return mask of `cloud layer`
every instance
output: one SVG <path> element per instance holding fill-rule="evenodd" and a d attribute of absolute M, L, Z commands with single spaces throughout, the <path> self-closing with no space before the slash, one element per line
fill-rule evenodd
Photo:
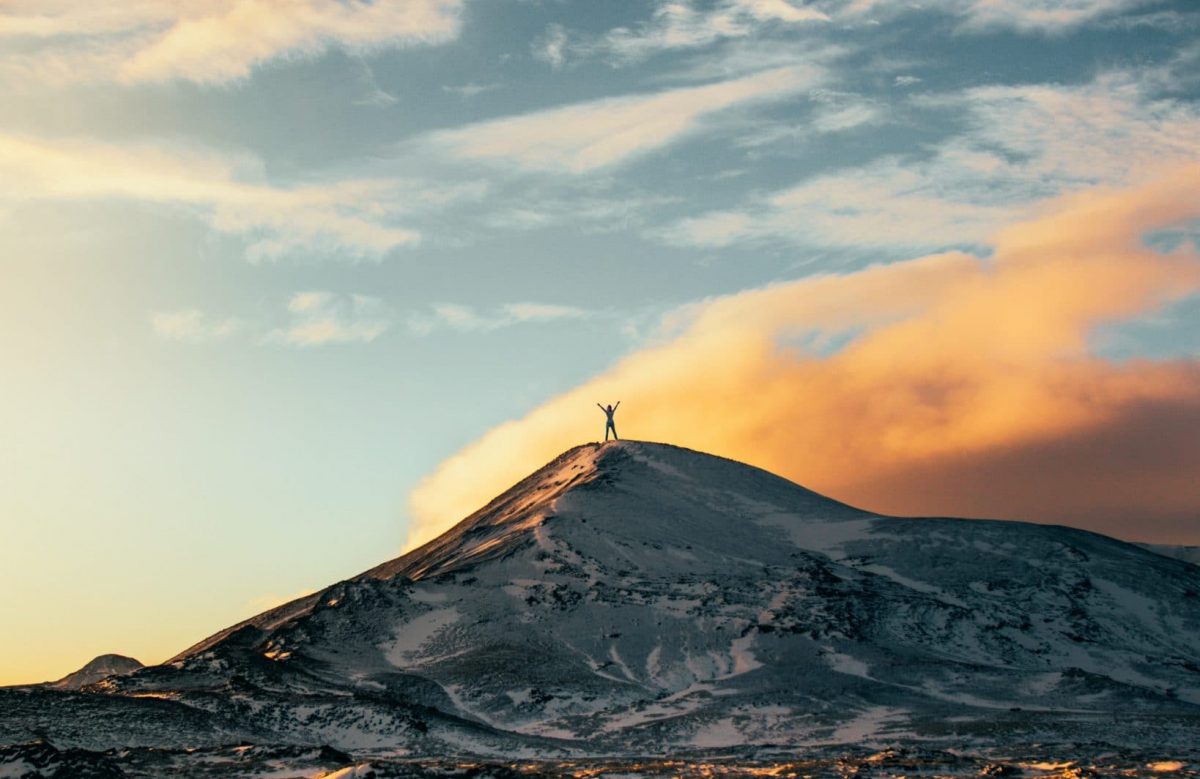
<path fill-rule="evenodd" d="M 1034 85 L 977 87 L 951 94 L 916 98 L 919 107 L 945 111 L 964 122 L 965 130 L 941 143 L 934 154 L 925 158 L 883 156 L 861 167 L 817 175 L 781 190 L 757 196 L 744 206 L 685 218 L 658 234 L 666 243 L 719 248 L 741 242 L 771 241 L 824 246 L 898 245 L 925 249 L 979 243 L 1000 226 L 1028 213 L 1032 204 L 1047 197 L 1095 184 L 1127 184 L 1200 157 L 1200 115 L 1193 104 L 1147 97 L 1145 85 L 1128 74 L 1112 73 L 1080 86 Z M 809 133 L 819 130 L 818 120 L 799 129 Z"/>
<path fill-rule="evenodd" d="M 1136 189 L 1091 191 L 1061 199 L 1041 215 L 998 231 L 991 259 L 950 252 L 841 275 L 816 276 L 709 300 L 681 311 L 666 324 L 673 337 L 626 358 L 590 382 L 491 432 L 444 464 L 413 493 L 411 545 L 432 537 L 543 462 L 601 428 L 592 403 L 623 399 L 621 429 L 631 437 L 676 443 L 752 462 L 844 500 L 887 512 L 1008 517 L 1071 523 L 1126 537 L 1200 542 L 1193 516 L 1200 497 L 1193 464 L 1200 461 L 1200 364 L 1194 361 L 1112 363 L 1089 352 L 1089 333 L 1102 323 L 1139 317 L 1200 290 L 1200 258 L 1192 245 L 1161 255 L 1144 245 L 1145 233 L 1200 217 L 1200 167 L 1192 165 Z"/>
<path fill-rule="evenodd" d="M 254 67 L 274 59 L 314 56 L 332 47 L 359 51 L 421 43 L 437 43 L 458 36 L 462 0 L 378 0 L 374 2 L 326 0 L 138 0 L 113 4 L 99 4 L 78 0 L 13 0 L 0 9 L 0 38 L 18 38 L 43 42 L 28 67 L 62 79 L 87 80 L 108 77 L 130 82 L 182 79 L 203 83 L 222 83 L 247 77 Z"/>
<path fill-rule="evenodd" d="M 250 259 L 271 259 L 297 248 L 347 251 L 359 255 L 375 255 L 419 241 L 419 233 L 394 223 L 397 214 L 430 199 L 408 182 L 378 179 L 343 180 L 281 187 L 264 181 L 260 164 L 253 158 L 221 155 L 201 149 L 140 145 L 119 145 L 71 139 L 37 139 L 0 133 L 0 204 L 47 200 L 114 199 L 176 206 L 202 215 L 217 231 L 249 237 Z"/>

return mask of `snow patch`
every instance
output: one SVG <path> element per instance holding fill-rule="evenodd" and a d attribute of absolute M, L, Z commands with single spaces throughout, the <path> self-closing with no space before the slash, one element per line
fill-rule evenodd
<path fill-rule="evenodd" d="M 423 647 L 445 629 L 460 620 L 460 614 L 455 607 L 427 612 L 405 623 L 397 629 L 394 640 L 386 650 L 387 660 L 397 667 L 405 667 L 419 656 Z"/>
<path fill-rule="evenodd" d="M 839 673 L 870 679 L 868 664 L 852 656 L 830 651 L 824 658 L 831 669 Z"/>
<path fill-rule="evenodd" d="M 860 743 L 877 736 L 894 721 L 907 715 L 906 710 L 883 706 L 869 708 L 863 711 L 854 719 L 838 727 L 830 738 L 831 743 Z"/>
<path fill-rule="evenodd" d="M 890 567 L 876 564 L 858 566 L 860 570 L 887 578 L 909 589 L 931 595 L 944 602 L 962 608 L 970 608 L 962 600 L 945 592 L 940 588 L 930 584 L 905 577 Z"/>
<path fill-rule="evenodd" d="M 755 639 L 755 633 L 749 633 L 731 642 L 730 652 L 733 662 L 733 670 L 722 678 L 727 678 L 743 674 L 762 667 L 762 663 L 757 660 L 754 654 L 750 651 Z"/>
<path fill-rule="evenodd" d="M 873 537 L 873 532 L 879 520 L 873 518 L 837 521 L 821 521 L 803 517 L 792 513 L 767 513 L 754 518 L 757 523 L 781 528 L 786 531 L 793 544 L 802 549 L 822 553 L 834 560 L 842 560 L 848 556 L 842 548 L 848 543 L 867 540 Z"/>
<path fill-rule="evenodd" d="M 426 588 L 418 588 L 409 592 L 409 599 L 414 602 L 426 604 L 436 604 L 443 603 L 448 600 L 449 594 L 443 591 L 437 591 Z"/>
<path fill-rule="evenodd" d="M 737 728 L 733 718 L 722 718 L 706 725 L 695 733 L 690 741 L 691 745 L 700 748 L 712 748 L 733 746 L 741 744 L 744 740 L 744 736 Z"/>

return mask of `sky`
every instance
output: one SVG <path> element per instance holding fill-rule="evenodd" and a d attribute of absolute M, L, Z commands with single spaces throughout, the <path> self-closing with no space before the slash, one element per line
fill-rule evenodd
<path fill-rule="evenodd" d="M 113 0 L 0 1 L 0 613 L 0 685 L 58 678 L 105 651 L 158 663 L 228 624 L 376 565 L 444 529 L 565 448 L 603 435 L 598 402 L 623 402 L 615 420 L 622 436 L 673 443 L 751 462 L 854 505 L 897 514 L 994 517 L 1066 524 L 1133 540 L 1200 545 L 1200 7 L 1187 0 L 673 0 Z"/>

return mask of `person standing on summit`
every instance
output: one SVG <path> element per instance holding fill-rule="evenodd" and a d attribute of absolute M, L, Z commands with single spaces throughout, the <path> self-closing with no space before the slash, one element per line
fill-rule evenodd
<path fill-rule="evenodd" d="M 614 419 L 614 415 L 621 402 L 619 400 L 616 405 L 605 406 L 598 403 L 596 405 L 606 414 L 605 442 L 608 441 L 609 432 L 611 429 L 613 440 L 619 440 L 615 426 Z"/>

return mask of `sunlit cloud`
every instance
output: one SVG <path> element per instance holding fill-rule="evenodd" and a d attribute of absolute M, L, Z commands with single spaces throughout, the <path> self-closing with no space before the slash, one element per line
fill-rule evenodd
<path fill-rule="evenodd" d="M 989 515 L 1071 523 L 1122 536 L 1200 540 L 1192 523 L 1200 492 L 1193 465 L 1200 460 L 1200 364 L 1196 360 L 1110 362 L 1089 351 L 1088 334 L 1103 323 L 1139 317 L 1200 291 L 1200 257 L 1191 243 L 1165 254 L 1146 247 L 1144 234 L 1200 217 L 1200 168 L 1193 164 L 1155 182 L 1124 191 L 1095 190 L 1057 200 L 1040 215 L 996 232 L 990 259 L 951 252 L 839 275 L 820 275 L 696 303 L 670 318 L 663 341 L 631 355 L 597 378 L 490 432 L 441 465 L 412 495 L 411 546 L 435 535 L 559 452 L 600 432 L 592 404 L 599 398 L 623 399 L 621 430 L 631 437 L 675 443 L 748 461 L 842 499 L 882 511 L 969 516 Z"/>
<path fill-rule="evenodd" d="M 816 67 L 791 66 L 700 86 L 676 88 L 653 93 L 607 98 L 490 121 L 437 133 L 428 140 L 435 147 L 462 159 L 484 161 L 529 170 L 580 174 L 615 165 L 672 144 L 700 131 L 706 118 L 718 112 L 758 102 L 776 100 L 817 84 L 823 77 L 823 71 Z"/>
<path fill-rule="evenodd" d="M 71 139 L 47 140 L 0 134 L 0 205 L 42 200 L 59 201 L 112 199 L 143 203 L 172 205 L 202 218 L 218 231 L 246 237 L 250 259 L 272 259 L 296 250 L 340 251 L 359 256 L 378 256 L 395 248 L 411 245 L 420 240 L 417 231 L 393 223 L 397 213 L 422 207 L 441 197 L 457 197 L 457 191 L 425 194 L 408 182 L 366 179 L 280 186 L 265 181 L 259 161 L 249 156 L 229 156 L 189 147 L 116 145 Z"/>
<path fill-rule="evenodd" d="M 152 312 L 149 318 L 152 329 L 159 336 L 168 340 L 190 343 L 201 343 L 224 340 L 235 334 L 243 326 L 239 319 L 232 317 L 212 317 L 194 308 L 185 308 L 176 310 Z"/>
<path fill-rule="evenodd" d="M 335 0 L 144 0 L 101 5 L 77 0 L 12 0 L 0 8 L 0 38 L 34 39 L 43 44 L 26 55 L 25 70 L 33 75 L 40 69 L 55 80 L 112 78 L 133 82 L 181 79 L 204 83 L 223 83 L 247 77 L 255 67 L 272 60 L 313 57 L 333 47 L 357 53 L 404 45 L 437 43 L 456 38 L 460 27 L 461 0 L 379 0 L 375 2 L 339 2 Z"/>
<path fill-rule="evenodd" d="M 265 337 L 264 342 L 300 347 L 309 347 L 350 343 L 369 343 L 384 333 L 390 325 L 384 306 L 378 298 L 359 294 L 339 295 L 325 291 L 310 291 L 293 294 L 287 305 L 290 320 L 287 326 L 270 331 Z"/>
<path fill-rule="evenodd" d="M 520 324 L 548 322 L 589 317 L 590 311 L 572 306 L 531 302 L 506 303 L 489 312 L 481 312 L 477 308 L 463 304 L 441 303 L 433 305 L 429 313 L 412 314 L 408 320 L 409 330 L 417 334 L 426 335 L 442 327 L 463 332 L 487 332 Z"/>
<path fill-rule="evenodd" d="M 1135 183 L 1139 178 L 1200 158 L 1200 111 L 1186 103 L 1146 98 L 1142 84 L 1126 74 L 1110 74 L 1082 87 L 1039 85 L 978 87 L 957 94 L 918 98 L 923 107 L 941 109 L 967 120 L 966 130 L 940 144 L 933 155 L 922 160 L 888 155 L 861 167 L 814 176 L 792 187 L 756 197 L 748 206 L 686 217 L 658 234 L 671 244 L 719 247 L 741 242 L 780 241 L 809 245 L 844 246 L 888 245 L 935 248 L 979 243 L 998 226 L 1022 216 L 1040 200 L 1090 185 Z M 766 142 L 766 128 L 746 142 Z"/>

